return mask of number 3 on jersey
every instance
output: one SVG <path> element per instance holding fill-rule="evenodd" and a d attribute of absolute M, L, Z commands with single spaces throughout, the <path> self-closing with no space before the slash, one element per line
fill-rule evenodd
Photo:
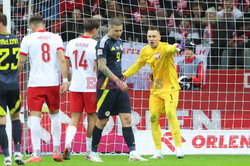
<path fill-rule="evenodd" d="M 79 65 L 79 67 L 84 67 L 84 70 L 87 70 L 88 64 L 87 66 L 87 61 L 88 60 L 84 59 L 85 53 L 85 51 L 83 51 L 80 59 L 79 64 L 78 63 L 78 50 L 74 50 L 76 51 L 73 51 L 73 53 L 75 56 L 75 67 L 77 70 Z"/>
<path fill-rule="evenodd" d="M 42 60 L 45 62 L 49 62 L 50 60 L 50 55 L 49 50 L 50 52 L 50 47 L 48 43 L 44 43 L 41 45 L 42 55 Z"/>

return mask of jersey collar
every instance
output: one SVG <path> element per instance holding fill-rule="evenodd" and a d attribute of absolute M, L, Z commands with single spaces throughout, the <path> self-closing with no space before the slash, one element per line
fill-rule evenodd
<path fill-rule="evenodd" d="M 90 36 L 86 36 L 82 35 L 81 38 L 92 38 Z"/>
<path fill-rule="evenodd" d="M 185 58 L 185 63 L 192 63 L 195 58 L 196 60 L 196 57 L 194 56 L 190 58 Z"/>
<path fill-rule="evenodd" d="M 48 32 L 45 30 L 39 30 L 36 32 Z"/>

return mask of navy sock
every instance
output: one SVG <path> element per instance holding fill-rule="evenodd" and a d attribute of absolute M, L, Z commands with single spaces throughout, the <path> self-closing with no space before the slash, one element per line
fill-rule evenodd
<path fill-rule="evenodd" d="M 12 122 L 12 132 L 14 143 L 15 148 L 15 152 L 20 152 L 21 145 L 22 129 L 21 123 L 20 120 L 15 120 L 13 121 Z"/>
<path fill-rule="evenodd" d="M 0 125 L 0 145 L 2 149 L 4 156 L 4 157 L 8 157 L 9 156 L 8 141 L 7 134 L 5 129 L 6 125 Z"/>
<path fill-rule="evenodd" d="M 124 139 L 128 146 L 130 152 L 135 150 L 135 142 L 134 135 L 132 129 L 132 127 L 122 127 L 122 130 Z"/>
<path fill-rule="evenodd" d="M 97 152 L 98 151 L 98 147 L 102 136 L 102 132 L 103 130 L 98 128 L 95 126 L 93 130 L 92 137 L 92 150 L 93 152 Z"/>

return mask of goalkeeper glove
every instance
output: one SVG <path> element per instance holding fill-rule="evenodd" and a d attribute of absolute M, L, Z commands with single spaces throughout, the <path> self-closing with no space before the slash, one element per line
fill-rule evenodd
<path fill-rule="evenodd" d="M 176 50 L 179 52 L 183 52 L 185 49 L 185 45 L 181 44 L 179 44 L 176 46 Z"/>
<path fill-rule="evenodd" d="M 181 82 L 192 82 L 192 77 L 183 76 L 179 78 L 178 81 Z"/>
<path fill-rule="evenodd" d="M 178 81 L 180 86 L 182 90 L 187 90 L 191 89 L 192 85 L 189 83 L 192 82 L 192 77 L 182 76 L 178 79 Z"/>

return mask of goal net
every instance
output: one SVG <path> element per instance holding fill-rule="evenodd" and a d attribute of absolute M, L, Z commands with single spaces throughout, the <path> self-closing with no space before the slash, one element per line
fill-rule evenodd
<path fill-rule="evenodd" d="M 76 0 L 69 1 L 65 0 L 36 0 L 32 1 L 24 0 L 11 0 L 11 31 L 21 38 L 29 33 L 28 19 L 31 15 L 39 14 L 44 16 L 47 30 L 61 35 L 66 47 L 68 41 L 79 36 L 83 33 L 83 21 L 92 17 L 100 20 L 101 24 L 97 40 L 107 33 L 107 21 L 114 16 L 122 19 L 124 23 L 124 31 L 122 37 L 123 43 L 122 68 L 123 72 L 136 62 L 141 50 L 147 43 L 147 29 L 152 25 L 158 26 L 161 33 L 161 41 L 171 43 L 184 43 L 190 38 L 196 45 L 195 58 L 187 60 L 184 54 L 176 54 L 174 58 L 176 67 L 179 66 L 179 75 L 183 63 L 193 64 L 192 69 L 195 83 L 185 83 L 184 90 L 180 91 L 178 107 L 176 113 L 181 127 L 182 141 L 182 147 L 184 154 L 250 154 L 250 136 L 249 132 L 250 126 L 250 44 L 249 40 L 250 22 L 249 0 L 194 1 L 186 0 L 171 0 L 167 1 L 159 0 Z M 131 103 L 133 131 L 135 135 L 137 150 L 142 154 L 153 154 L 155 149 L 151 133 L 149 105 L 149 99 L 152 80 L 150 67 L 145 66 L 138 73 L 127 80 Z M 99 148 L 99 152 L 110 153 L 127 153 L 128 149 L 122 135 L 122 127 L 119 117 L 112 116 L 105 127 Z M 24 71 L 20 75 L 22 102 L 21 120 L 24 125 L 23 152 L 31 153 L 32 149 L 29 125 L 28 111 L 25 107 L 29 65 L 27 61 Z M 52 152 L 52 144 L 51 125 L 46 104 L 44 104 L 42 116 L 42 151 L 46 154 Z M 162 133 L 162 149 L 164 154 L 175 154 L 175 146 L 168 121 L 165 115 L 161 115 L 160 122 Z M 86 115 L 84 112 L 79 125 L 72 146 L 72 152 L 81 153 L 86 151 L 86 134 L 87 122 Z M 64 94 L 61 98 L 60 116 L 62 125 L 61 150 L 64 149 L 66 129 L 71 118 L 69 110 L 69 94 Z M 194 59 L 198 59 L 199 63 L 195 65 Z"/>

